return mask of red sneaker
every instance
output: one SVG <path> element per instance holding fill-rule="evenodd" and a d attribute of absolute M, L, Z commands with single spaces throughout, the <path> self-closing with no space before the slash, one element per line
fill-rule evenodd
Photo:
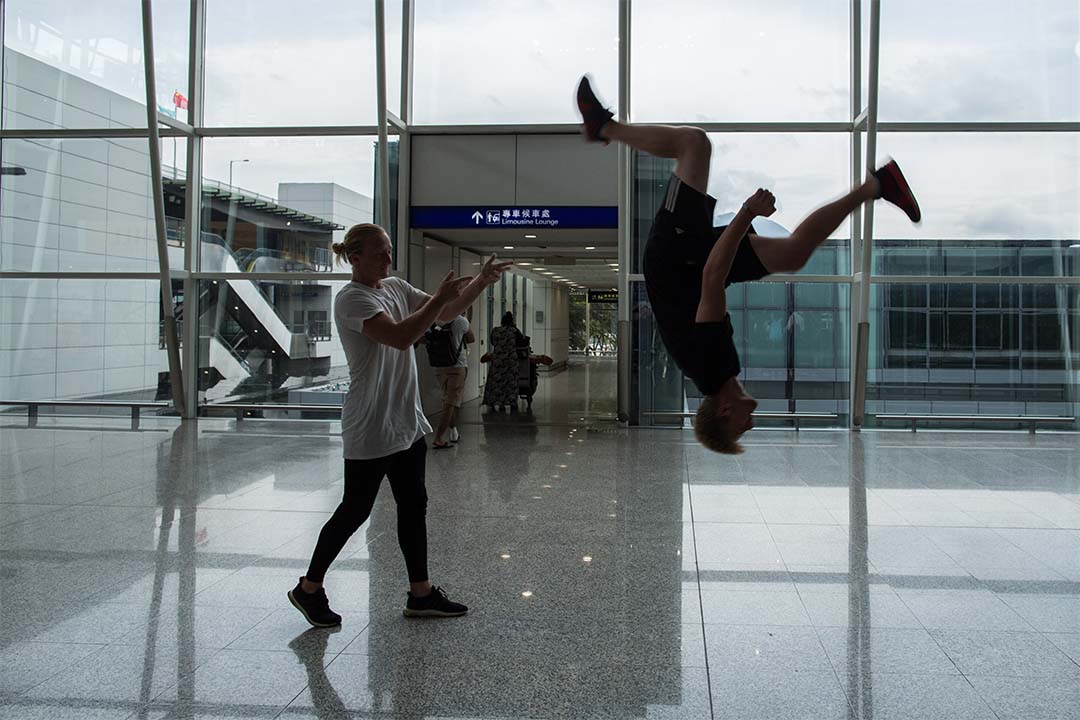
<path fill-rule="evenodd" d="M 880 189 L 878 197 L 895 205 L 905 212 L 912 222 L 917 223 L 921 222 L 921 213 L 918 203 L 897 163 L 892 159 L 871 174 L 879 181 Z"/>
<path fill-rule="evenodd" d="M 584 76 L 581 80 L 576 92 L 577 105 L 583 119 L 583 135 L 590 142 L 602 142 L 606 145 L 609 141 L 600 135 L 601 130 L 613 117 L 613 113 L 604 107 L 594 93 L 590 85 L 588 76 Z"/>

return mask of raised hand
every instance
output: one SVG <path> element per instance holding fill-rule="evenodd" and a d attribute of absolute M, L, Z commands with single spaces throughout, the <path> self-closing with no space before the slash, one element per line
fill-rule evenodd
<path fill-rule="evenodd" d="M 770 191 L 760 188 L 744 202 L 743 207 L 756 217 L 768 217 L 775 213 L 775 197 Z"/>
<path fill-rule="evenodd" d="M 472 281 L 472 276 L 455 277 L 455 273 L 451 270 L 444 278 L 433 296 L 436 301 L 444 305 L 451 302 L 457 298 L 468 283 Z"/>
<path fill-rule="evenodd" d="M 513 263 L 512 261 L 496 262 L 496 255 L 492 254 L 484 264 L 481 269 L 479 275 L 485 285 L 491 285 L 499 279 L 503 271 L 509 268 Z"/>

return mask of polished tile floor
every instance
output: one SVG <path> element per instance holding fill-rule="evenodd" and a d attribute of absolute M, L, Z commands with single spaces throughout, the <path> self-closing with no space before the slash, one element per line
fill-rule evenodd
<path fill-rule="evenodd" d="M 342 479 L 337 423 L 146 420 L 136 432 L 125 419 L 47 418 L 32 430 L 12 416 L 0 420 L 0 718 L 36 718 L 875 718 L 1080 718 L 1080 444 L 1074 434 L 879 433 L 755 431 L 738 459 L 700 451 L 687 431 L 621 429 L 600 419 L 607 407 L 582 389 L 585 367 L 554 378 L 534 421 L 473 415 L 456 450 L 428 454 L 432 577 L 473 609 L 466 619 L 409 622 L 401 616 L 405 571 L 396 543 L 392 498 L 384 491 L 371 522 L 356 535 L 328 576 L 328 593 L 345 624 L 335 632 L 311 630 L 284 597 L 304 569 L 317 531 L 339 499 Z"/>

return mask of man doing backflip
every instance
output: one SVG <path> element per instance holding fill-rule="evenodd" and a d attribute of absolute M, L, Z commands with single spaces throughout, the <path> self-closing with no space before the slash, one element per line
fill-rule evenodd
<path fill-rule="evenodd" d="M 868 200 L 883 199 L 902 209 L 914 223 L 922 220 L 918 204 L 897 164 L 891 160 L 846 195 L 811 212 L 787 238 L 763 237 L 752 232 L 752 219 L 775 213 L 775 198 L 767 189 L 759 189 L 748 198 L 727 226 L 713 228 L 713 212 L 717 200 L 706 193 L 710 169 L 711 143 L 705 132 L 695 127 L 621 124 L 597 99 L 586 76 L 577 87 L 577 104 L 583 120 L 583 136 L 591 142 L 620 142 L 655 156 L 677 160 L 662 206 L 658 209 L 645 247 L 643 267 L 650 304 L 662 338 L 672 358 L 705 396 L 694 421 L 695 435 L 706 448 L 723 453 L 741 453 L 740 436 L 753 426 L 751 415 L 757 404 L 737 379 L 741 370 L 726 302 L 725 288 L 733 283 L 753 281 L 772 273 L 793 272 L 803 267 L 815 249 L 856 209 Z"/>

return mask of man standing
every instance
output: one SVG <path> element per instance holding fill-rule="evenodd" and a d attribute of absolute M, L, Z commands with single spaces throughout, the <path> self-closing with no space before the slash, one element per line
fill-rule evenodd
<path fill-rule="evenodd" d="M 433 449 L 448 449 L 460 439 L 456 424 L 457 414 L 461 407 L 468 367 L 467 345 L 476 341 L 467 318 L 460 315 L 447 324 L 434 324 L 426 336 L 428 356 L 442 392 L 443 402 L 442 412 L 433 443 Z"/>

